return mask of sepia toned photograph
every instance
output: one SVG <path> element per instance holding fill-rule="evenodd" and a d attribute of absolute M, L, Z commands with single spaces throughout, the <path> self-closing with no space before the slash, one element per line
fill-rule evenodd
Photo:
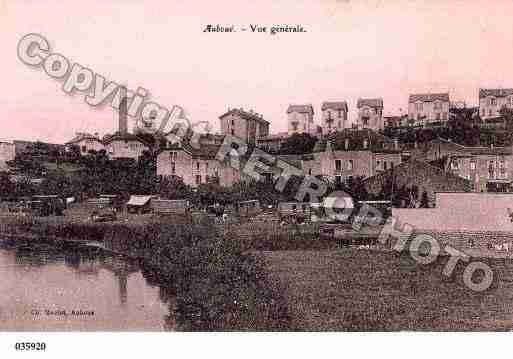
<path fill-rule="evenodd" d="M 110 1 L 4 0 L 0 2 L 0 77 L 4 86 L 0 103 L 0 333 L 94 332 L 136 333 L 289 332 L 408 332 L 510 332 L 513 326 L 513 1 L 370 0 L 160 1 L 114 0 Z M 48 344 L 32 335 L 22 342 L 9 342 L 12 351 L 45 351 Z"/>

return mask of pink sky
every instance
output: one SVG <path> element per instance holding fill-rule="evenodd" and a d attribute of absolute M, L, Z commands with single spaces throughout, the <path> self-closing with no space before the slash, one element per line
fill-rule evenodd
<path fill-rule="evenodd" d="M 110 1 L 2 0 L 0 4 L 0 42 L 2 49 L 0 60 L 0 77 L 4 86 L 0 100 L 1 140 L 25 139 L 63 142 L 70 139 L 76 131 L 105 132 L 114 130 L 116 124 L 114 112 L 108 107 L 96 110 L 84 102 L 84 94 L 79 92 L 70 97 L 61 90 L 62 83 L 48 77 L 43 70 L 31 68 L 20 62 L 16 55 L 17 43 L 26 33 L 40 33 L 48 39 L 52 50 L 132 89 L 141 86 L 149 90 L 151 100 L 170 107 L 175 104 L 183 106 L 193 121 L 209 121 L 218 129 L 218 116 L 229 107 L 242 107 L 262 113 L 271 124 L 271 132 L 286 130 L 286 109 L 289 103 L 312 103 L 316 112 L 315 118 L 318 123 L 321 101 L 348 100 L 350 107 L 350 119 L 354 120 L 357 97 L 383 97 L 386 114 L 397 114 L 400 108 L 406 109 L 408 93 L 449 91 L 453 100 L 463 100 L 470 104 L 477 104 L 478 87 L 513 87 L 513 1 L 398 1 L 290 1 L 286 0 L 244 1 L 151 1 L 120 0 Z M 245 32 L 228 34 L 202 33 L 205 24 L 241 25 L 258 24 L 269 26 L 281 24 L 302 24 L 309 32 L 272 35 Z"/>

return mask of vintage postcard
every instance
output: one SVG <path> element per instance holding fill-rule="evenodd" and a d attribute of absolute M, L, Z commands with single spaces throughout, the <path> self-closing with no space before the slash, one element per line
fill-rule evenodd
<path fill-rule="evenodd" d="M 112 1 L 0 0 L 0 73 L 4 88 L 0 102 L 0 332 L 13 332 L 491 332 L 513 330 L 513 52 L 512 1 L 331 0 L 305 1 Z M 16 351 L 45 351 L 45 341 L 15 342 Z"/>

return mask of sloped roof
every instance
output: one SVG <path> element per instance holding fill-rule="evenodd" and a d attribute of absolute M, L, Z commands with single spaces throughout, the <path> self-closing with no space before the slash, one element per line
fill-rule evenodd
<path fill-rule="evenodd" d="M 264 120 L 262 115 L 255 112 L 249 112 L 242 109 L 231 109 L 218 117 L 221 119 L 229 115 L 235 115 L 240 117 L 244 119 L 249 119 L 254 120 L 261 123 L 268 124 L 269 124 L 269 122 L 265 120 Z"/>
<path fill-rule="evenodd" d="M 341 110 L 348 111 L 348 105 L 346 101 L 339 101 L 337 102 L 323 102 L 321 108 L 322 112 L 323 111 L 327 109 L 337 110 Z"/>
<path fill-rule="evenodd" d="M 287 114 L 293 112 L 303 113 L 314 114 L 313 106 L 311 104 L 308 104 L 304 105 L 289 105 L 288 109 L 287 110 Z"/>
<path fill-rule="evenodd" d="M 498 97 L 504 97 L 508 96 L 513 95 L 513 88 L 508 88 L 510 89 L 479 89 L 479 98 L 484 98 L 489 96 Z"/>
<path fill-rule="evenodd" d="M 106 145 L 114 141 L 135 141 L 139 142 L 148 147 L 152 147 L 142 139 L 136 135 L 128 133 L 123 134 L 117 133 L 108 137 L 102 142 Z"/>
<path fill-rule="evenodd" d="M 81 134 L 83 135 L 78 135 L 76 136 L 71 140 L 67 142 L 66 141 L 66 145 L 69 145 L 77 143 L 83 140 L 93 140 L 102 143 L 102 142 L 98 137 L 88 134 Z"/>
<path fill-rule="evenodd" d="M 411 94 L 409 97 L 409 103 L 418 102 L 416 101 L 428 102 L 432 102 L 436 100 L 447 102 L 449 101 L 449 93 L 433 93 L 429 94 Z"/>
<path fill-rule="evenodd" d="M 439 167 L 420 160 L 414 159 L 409 159 L 411 160 L 402 163 L 392 168 L 377 174 L 364 180 L 362 184 L 366 185 L 382 178 L 395 174 L 397 178 L 402 178 L 404 177 L 397 174 L 404 170 L 411 167 L 414 172 L 420 172 L 420 171 L 425 173 L 429 171 L 435 175 L 445 177 L 445 178 L 454 180 L 457 184 L 461 186 L 462 191 L 471 189 L 472 185 L 471 181 L 446 171 Z M 453 184 L 445 183 L 445 185 L 452 187 L 456 184 Z M 444 185 L 444 182 L 441 182 L 442 187 Z"/>
<path fill-rule="evenodd" d="M 364 106 L 368 106 L 374 108 L 383 108 L 383 102 L 382 98 L 367 99 L 360 98 L 357 102 L 357 108 L 360 108 Z"/>
<path fill-rule="evenodd" d="M 332 150 L 336 151 L 339 150 L 345 150 L 345 140 L 349 139 L 349 150 L 368 150 L 382 152 L 392 150 L 393 140 L 383 135 L 368 129 L 357 130 L 348 129 L 327 135 L 326 137 L 317 141 L 312 152 L 322 152 L 326 150 L 327 141 L 330 141 Z M 363 144 L 364 140 L 368 140 L 368 147 L 364 149 Z"/>
<path fill-rule="evenodd" d="M 152 198 L 152 196 L 150 195 L 131 195 L 129 200 L 127 203 L 127 205 L 134 206 L 143 206 L 147 204 Z"/>
<path fill-rule="evenodd" d="M 222 145 L 210 144 L 202 144 L 197 148 L 186 142 L 182 143 L 176 143 L 171 145 L 163 151 L 184 151 L 190 154 L 194 158 L 207 159 L 215 159 L 218 152 Z"/>
<path fill-rule="evenodd" d="M 432 144 L 437 143 L 443 143 L 452 147 L 455 151 L 463 154 L 480 155 L 509 155 L 513 154 L 513 150 L 510 146 L 506 147 L 498 146 L 491 147 L 481 146 L 466 146 L 444 139 L 440 137 L 429 142 Z M 426 149 L 429 150 L 429 147 Z"/>

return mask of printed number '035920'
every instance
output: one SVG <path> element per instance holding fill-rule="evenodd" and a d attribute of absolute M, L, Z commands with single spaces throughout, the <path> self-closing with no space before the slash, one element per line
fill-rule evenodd
<path fill-rule="evenodd" d="M 46 350 L 46 343 L 42 342 L 19 342 L 15 344 L 15 350 L 20 351 L 42 351 Z"/>

